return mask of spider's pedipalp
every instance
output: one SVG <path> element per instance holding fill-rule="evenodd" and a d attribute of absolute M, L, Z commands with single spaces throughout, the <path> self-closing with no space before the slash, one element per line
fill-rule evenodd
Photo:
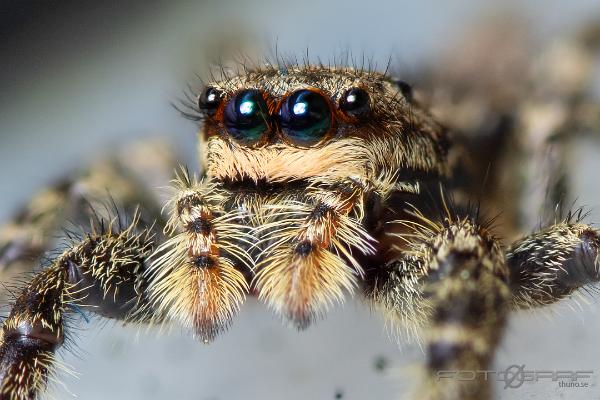
<path fill-rule="evenodd" d="M 227 197 L 225 192 L 214 185 L 191 181 L 185 173 L 177 182 L 178 195 L 173 200 L 171 216 L 165 232 L 171 237 L 158 248 L 147 274 L 153 282 L 149 288 L 152 305 L 173 319 L 192 329 L 200 339 L 207 342 L 211 340 L 222 330 L 226 328 L 244 300 L 249 288 L 243 270 L 249 271 L 253 270 L 253 261 L 245 249 L 252 244 L 252 238 L 246 226 L 242 225 L 242 218 L 236 211 L 224 212 L 223 204 Z"/>
<path fill-rule="evenodd" d="M 352 252 L 357 251 L 367 255 L 375 253 L 374 240 L 360 224 L 364 217 L 364 200 L 366 193 L 372 189 L 350 179 L 346 179 L 324 185 L 323 182 L 313 184 L 308 190 L 306 203 L 299 203 L 295 200 L 278 200 L 278 205 L 272 205 L 270 218 L 258 230 L 265 247 L 260 256 L 255 283 L 260 297 L 298 328 L 305 328 L 311 321 L 335 302 L 343 302 L 344 292 L 351 292 L 357 286 L 357 278 L 363 274 L 362 267 Z"/>

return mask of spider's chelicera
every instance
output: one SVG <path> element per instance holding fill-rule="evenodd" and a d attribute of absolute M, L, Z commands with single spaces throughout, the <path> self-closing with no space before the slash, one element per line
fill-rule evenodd
<path fill-rule="evenodd" d="M 197 108 L 203 122 L 199 135 L 202 176 L 199 180 L 182 171 L 177 175 L 176 193 L 167 206 L 170 216 L 159 233 L 136 213 L 131 225 L 120 228 L 114 223 L 94 227 L 90 233 L 79 238 L 22 288 L 0 333 L 0 399 L 28 399 L 36 397 L 52 373 L 56 352 L 68 336 L 68 316 L 82 310 L 138 324 L 179 323 L 208 343 L 228 326 L 248 294 L 254 294 L 290 324 L 303 330 L 351 291 L 358 293 L 422 340 L 428 355 L 426 379 L 417 398 L 485 399 L 491 394 L 488 380 L 440 380 L 435 373 L 440 370 L 487 370 L 503 330 L 509 309 L 547 305 L 598 279 L 597 249 L 600 243 L 599 231 L 570 218 L 516 241 L 506 249 L 501 246 L 491 227 L 479 220 L 477 213 L 451 203 L 445 189 L 452 183 L 454 169 L 446 130 L 414 99 L 410 86 L 379 73 L 355 69 L 308 66 L 259 69 L 208 84 L 198 97 Z"/>

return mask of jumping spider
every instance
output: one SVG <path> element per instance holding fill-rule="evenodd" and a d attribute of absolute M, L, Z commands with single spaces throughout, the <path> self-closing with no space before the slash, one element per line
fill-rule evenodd
<path fill-rule="evenodd" d="M 0 339 L 0 399 L 37 399 L 55 368 L 55 352 L 68 339 L 69 316 L 86 311 L 136 324 L 180 323 L 202 341 L 209 342 L 226 328 L 248 294 L 256 295 L 298 330 L 306 328 L 332 305 L 357 288 L 363 297 L 420 337 L 427 354 L 426 374 L 417 399 L 485 399 L 491 396 L 488 380 L 458 381 L 437 377 L 439 370 L 488 370 L 511 308 L 531 308 L 551 304 L 600 279 L 598 256 L 600 232 L 571 216 L 502 247 L 491 224 L 482 220 L 476 206 L 461 206 L 461 174 L 447 130 L 426 111 L 408 85 L 385 74 L 363 69 L 281 64 L 251 70 L 207 84 L 197 98 L 197 105 L 184 113 L 203 122 L 199 136 L 203 175 L 199 181 L 182 169 L 175 180 L 176 194 L 168 204 L 170 219 L 153 223 L 136 212 L 129 226 L 121 226 L 121 219 L 94 223 L 90 233 L 71 237 L 72 244 L 21 288 L 2 327 Z M 72 187 L 66 183 L 43 197 L 41 210 L 24 212 L 13 226 L 55 225 L 58 210 Z M 39 255 L 47 244 L 44 240 L 21 240 L 15 232 L 2 249 L 2 263 L 14 263 L 25 254 Z M 118 189 L 113 195 L 120 201 L 138 202 L 141 192 L 122 194 Z M 115 186 L 136 187 L 117 173 L 109 179 Z"/>

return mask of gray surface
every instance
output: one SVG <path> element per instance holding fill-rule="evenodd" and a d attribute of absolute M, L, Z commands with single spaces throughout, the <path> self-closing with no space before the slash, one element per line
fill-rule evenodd
<path fill-rule="evenodd" d="M 117 28 L 102 33 L 96 41 L 82 41 L 76 51 L 65 52 L 60 35 L 25 48 L 22 60 L 39 57 L 37 67 L 24 66 L 0 95 L 0 221 L 6 220 L 12 211 L 38 187 L 103 150 L 140 136 L 161 134 L 173 138 L 192 155 L 194 126 L 181 120 L 168 106 L 194 70 L 202 66 L 203 52 L 214 46 L 218 37 L 228 36 L 246 47 L 255 42 L 277 43 L 283 53 L 302 54 L 308 46 L 312 55 L 326 58 L 344 48 L 367 53 L 384 65 L 389 55 L 398 55 L 400 65 L 409 68 L 418 59 L 446 46 L 446 39 L 482 12 L 481 1 L 460 1 L 449 7 L 446 2 L 395 2 L 341 3 L 308 1 L 286 3 L 271 1 L 181 4 L 167 8 L 152 7 L 134 18 L 118 21 Z M 379 318 L 352 301 L 329 314 L 326 320 L 301 334 L 284 327 L 264 306 L 249 300 L 228 333 L 209 346 L 196 343 L 176 331 L 166 335 L 136 334 L 136 330 L 110 325 L 81 333 L 79 355 L 66 354 L 66 360 L 80 375 L 79 379 L 65 378 L 68 389 L 83 399 L 319 399 L 332 399 L 340 389 L 346 399 L 378 399 L 404 393 L 414 382 L 411 368 L 423 357 L 418 348 L 409 347 L 401 353 L 386 333 Z M 501 369 L 513 364 L 523 364 L 532 369 L 597 369 L 591 389 L 559 389 L 556 383 L 543 382 L 527 384 L 518 389 L 497 389 L 500 399 L 543 398 L 585 399 L 600 398 L 600 349 L 596 339 L 600 330 L 597 303 L 572 312 L 573 301 L 556 308 L 560 313 L 549 318 L 522 314 L 513 317 L 496 364 Z M 597 8 L 595 1 L 555 1 L 528 1 L 526 8 L 541 33 L 564 29 Z M 579 202 L 595 209 L 590 220 L 600 221 L 600 192 L 596 186 L 599 148 L 591 144 L 580 147 L 582 172 L 577 183 Z M 390 366 L 382 374 L 374 368 L 375 360 L 386 356 Z M 64 389 L 54 391 L 55 399 L 69 398 Z"/>

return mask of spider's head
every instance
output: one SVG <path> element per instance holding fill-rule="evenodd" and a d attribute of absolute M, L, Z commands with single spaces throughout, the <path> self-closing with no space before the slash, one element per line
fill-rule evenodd
<path fill-rule="evenodd" d="M 271 68 L 254 71 L 239 76 L 208 84 L 199 97 L 199 106 L 204 115 L 204 125 L 201 134 L 201 156 L 208 175 L 218 180 L 233 181 L 243 180 L 273 182 L 282 182 L 323 177 L 354 176 L 375 177 L 384 172 L 404 172 L 443 176 L 447 171 L 446 155 L 447 141 L 443 129 L 426 113 L 414 104 L 408 87 L 393 80 L 383 74 L 349 69 L 307 66 L 281 69 Z"/>

